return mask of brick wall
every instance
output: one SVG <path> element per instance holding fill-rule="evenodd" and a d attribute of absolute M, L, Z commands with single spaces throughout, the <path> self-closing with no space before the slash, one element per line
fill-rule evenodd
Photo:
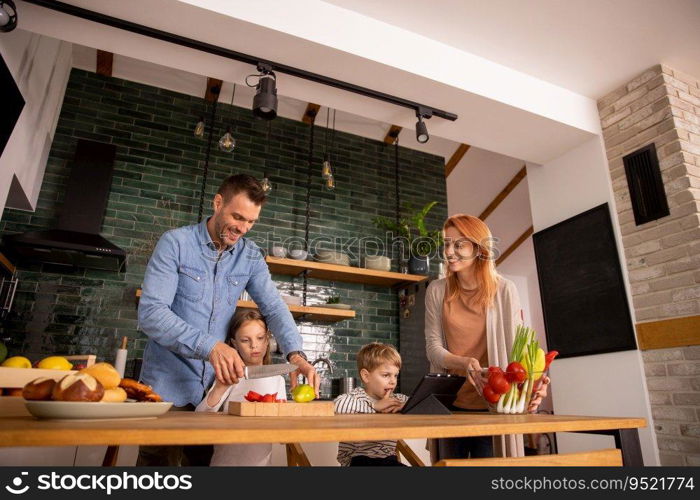
<path fill-rule="evenodd" d="M 698 80 L 659 64 L 601 99 L 598 104 L 623 241 L 637 322 L 656 321 L 671 318 L 694 316 L 700 314 L 700 84 Z M 698 465 L 700 461 L 700 352 L 697 346 L 644 351 L 644 358 L 649 392 L 662 465 Z M 670 211 L 669 216 L 639 226 L 635 225 L 622 157 L 652 142 L 655 144 Z"/>
<path fill-rule="evenodd" d="M 205 113 L 203 99 L 74 69 L 71 75 L 35 213 L 6 209 L 0 221 L 0 234 L 52 227 L 56 218 L 77 139 L 84 138 L 118 145 L 115 172 L 102 231 L 103 236 L 128 251 L 126 274 L 43 265 L 23 265 L 19 272 L 20 283 L 12 313 L 3 326 L 2 337 L 9 337 L 11 354 L 24 353 L 35 359 L 49 353 L 94 353 L 110 361 L 122 335 L 130 337 L 130 358 L 141 356 L 146 337 L 137 330 L 134 294 L 142 279 L 148 257 L 159 236 L 169 228 L 196 223 L 206 142 L 193 136 L 195 122 Z M 215 142 L 229 124 L 238 143 L 234 155 L 212 150 L 205 206 L 206 215 L 219 182 L 232 173 L 247 173 L 261 178 L 265 171 L 275 186 L 270 201 L 263 210 L 261 221 L 250 234 L 265 249 L 270 242 L 293 238 L 303 242 L 304 232 L 309 125 L 281 118 L 272 121 L 270 142 L 266 122 L 253 120 L 250 110 L 219 104 L 216 123 Z M 320 175 L 324 129 L 316 126 L 312 184 L 310 237 L 339 237 L 342 244 L 364 236 L 384 236 L 371 222 L 373 216 L 394 214 L 393 149 L 380 142 L 338 132 L 335 141 L 336 191 L 323 190 Z M 312 357 L 327 355 L 335 362 L 341 376 L 355 372 L 354 355 L 360 345 L 372 341 L 398 343 L 397 296 L 390 288 L 310 280 L 309 304 L 323 303 L 330 295 L 339 295 L 356 310 L 356 320 L 332 324 L 300 323 L 305 345 Z M 446 216 L 446 195 L 443 158 L 401 147 L 401 199 L 419 206 L 433 199 L 439 202 L 428 221 L 439 225 Z M 301 291 L 301 281 L 276 275 L 280 289 Z"/>

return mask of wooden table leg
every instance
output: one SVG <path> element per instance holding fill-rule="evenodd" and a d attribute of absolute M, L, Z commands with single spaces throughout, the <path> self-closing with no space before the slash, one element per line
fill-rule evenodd
<path fill-rule="evenodd" d="M 307 467 L 311 466 L 310 462 L 303 449 L 299 443 L 287 443 L 286 446 L 288 466 L 298 466 Z"/>
<path fill-rule="evenodd" d="M 635 429 L 618 429 L 614 435 L 615 439 L 616 447 L 621 450 L 623 462 L 623 466 L 634 467 L 644 467 L 643 459 L 639 437 L 638 429 L 634 428 Z"/>
<path fill-rule="evenodd" d="M 111 445 L 107 447 L 103 461 L 102 466 L 105 467 L 111 467 L 116 466 L 117 458 L 118 460 L 119 446 L 117 445 Z"/>

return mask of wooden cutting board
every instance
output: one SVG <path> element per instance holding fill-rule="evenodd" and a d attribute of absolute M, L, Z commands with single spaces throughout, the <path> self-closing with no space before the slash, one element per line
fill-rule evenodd
<path fill-rule="evenodd" d="M 334 403 L 331 401 L 313 401 L 306 403 L 297 403 L 293 402 L 283 403 L 234 402 L 229 402 L 228 412 L 230 415 L 243 416 L 306 416 L 312 417 L 317 416 L 334 416 Z"/>
<path fill-rule="evenodd" d="M 32 368 L 24 368 L 0 367 L 0 388 L 21 388 L 29 382 L 37 378 L 43 377 L 53 379 L 57 381 L 69 374 L 76 373 L 76 371 L 70 370 L 55 370 Z"/>

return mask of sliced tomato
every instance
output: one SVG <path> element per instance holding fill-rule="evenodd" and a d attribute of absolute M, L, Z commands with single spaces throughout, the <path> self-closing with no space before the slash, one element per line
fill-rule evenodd
<path fill-rule="evenodd" d="M 501 396 L 494 391 L 490 385 L 485 385 L 483 391 L 483 395 L 486 400 L 490 403 L 494 404 L 498 402 Z"/>

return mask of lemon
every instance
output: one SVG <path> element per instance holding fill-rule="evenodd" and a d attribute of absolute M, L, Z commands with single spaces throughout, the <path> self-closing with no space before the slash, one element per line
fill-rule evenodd
<path fill-rule="evenodd" d="M 20 368 L 31 368 L 31 364 L 30 360 L 25 357 L 21 356 L 14 356 L 9 358 L 8 358 L 3 362 L 1 366 L 5 367 Z"/>
<path fill-rule="evenodd" d="M 63 357 L 59 356 L 51 356 L 41 360 L 37 365 L 37 368 L 41 369 L 64 370 L 72 370 L 72 364 L 68 360 Z"/>
<path fill-rule="evenodd" d="M 315 399 L 315 393 L 314 388 L 307 384 L 302 384 L 296 386 L 292 391 L 292 396 L 295 402 L 299 403 L 303 403 L 311 401 Z"/>

